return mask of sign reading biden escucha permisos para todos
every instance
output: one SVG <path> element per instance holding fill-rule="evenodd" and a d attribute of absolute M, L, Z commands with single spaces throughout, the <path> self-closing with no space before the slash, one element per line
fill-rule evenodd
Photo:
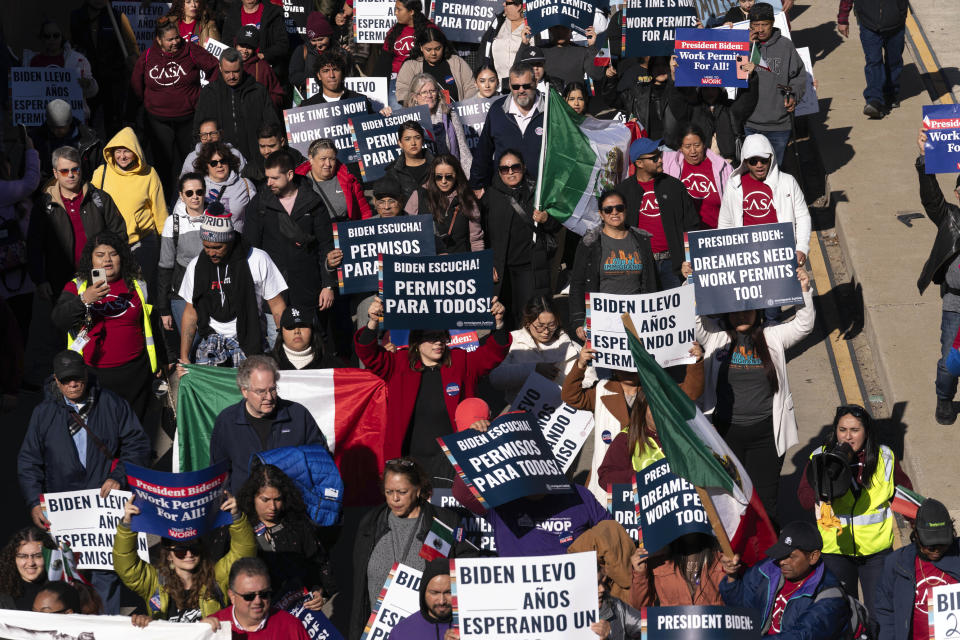
<path fill-rule="evenodd" d="M 418 256 L 431 256 L 435 254 L 435 238 L 433 232 L 433 217 L 429 215 L 414 215 L 333 223 L 334 247 L 343 251 L 343 260 L 337 271 L 340 293 L 370 292 L 377 289 L 379 280 L 379 255 Z"/>

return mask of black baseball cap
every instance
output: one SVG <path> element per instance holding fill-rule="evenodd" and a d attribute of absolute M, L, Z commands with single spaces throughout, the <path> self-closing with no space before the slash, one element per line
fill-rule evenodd
<path fill-rule="evenodd" d="M 281 319 L 281 328 L 290 330 L 298 327 L 313 328 L 314 310 L 307 308 L 287 307 L 282 314 Z"/>
<path fill-rule="evenodd" d="M 768 557 L 778 561 L 783 559 L 790 555 L 794 549 L 798 549 L 807 552 L 822 550 L 822 537 L 816 526 L 811 523 L 803 521 L 795 521 L 786 525 L 781 532 L 778 541 L 765 551 Z"/>
<path fill-rule="evenodd" d="M 947 509 L 939 500 L 928 498 L 921 503 L 916 515 L 916 532 L 920 543 L 927 547 L 950 544 L 953 540 L 954 534 L 952 520 Z"/>
<path fill-rule="evenodd" d="M 525 45 L 520 48 L 517 57 L 517 61 L 534 65 L 543 65 L 545 61 L 545 57 L 543 51 L 538 47 L 534 45 Z"/>
<path fill-rule="evenodd" d="M 259 29 L 253 25 L 246 25 L 243 28 L 235 38 L 235 44 L 244 46 L 255 49 L 259 47 Z"/>
<path fill-rule="evenodd" d="M 57 379 L 61 381 L 74 378 L 86 378 L 87 372 L 86 365 L 81 354 L 71 350 L 63 350 L 54 357 L 53 364 L 54 373 Z"/>

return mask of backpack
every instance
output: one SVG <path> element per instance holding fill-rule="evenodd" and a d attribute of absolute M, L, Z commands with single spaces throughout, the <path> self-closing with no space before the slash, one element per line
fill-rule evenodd
<path fill-rule="evenodd" d="M 842 640 L 874 640 L 874 635 L 870 624 L 869 615 L 863 603 L 858 599 L 847 594 L 840 587 L 832 587 L 822 591 L 816 595 L 815 601 L 828 598 L 841 597 L 847 601 L 850 617 L 848 623 L 841 636 Z"/>

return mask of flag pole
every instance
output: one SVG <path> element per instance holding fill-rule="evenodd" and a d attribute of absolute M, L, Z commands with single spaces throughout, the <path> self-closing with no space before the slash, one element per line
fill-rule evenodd
<path fill-rule="evenodd" d="M 722 552 L 727 556 L 732 558 L 735 555 L 729 539 L 714 505 L 712 499 L 705 488 L 695 486 L 696 491 L 700 499 L 712 528 L 720 546 Z M 630 315 L 625 313 L 620 316 L 626 330 L 632 334 L 639 341 L 640 339 L 637 331 Z"/>

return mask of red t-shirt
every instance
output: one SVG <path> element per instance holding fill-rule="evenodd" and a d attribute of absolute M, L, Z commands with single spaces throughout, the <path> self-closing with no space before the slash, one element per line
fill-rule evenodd
<path fill-rule="evenodd" d="M 51 56 L 43 54 L 37 54 L 31 59 L 30 66 L 33 67 L 47 67 L 52 66 L 61 67 L 65 67 L 65 59 L 63 54 Z"/>
<path fill-rule="evenodd" d="M 74 263 L 79 262 L 82 252 L 87 240 L 80 212 L 83 198 L 82 192 L 73 198 L 67 198 L 61 189 L 60 194 L 65 210 L 72 225 L 74 237 Z"/>
<path fill-rule="evenodd" d="M 409 56 L 415 42 L 414 29 L 412 26 L 405 26 L 394 42 L 392 52 L 393 56 L 392 63 L 392 74 L 398 73 L 399 69 Z M 388 51 L 386 42 L 384 44 L 384 51 Z"/>
<path fill-rule="evenodd" d="M 743 225 L 747 226 L 774 223 L 778 222 L 777 214 L 773 200 L 773 193 L 771 188 L 763 182 L 756 180 L 747 173 L 742 175 L 743 203 Z"/>
<path fill-rule="evenodd" d="M 717 186 L 714 181 L 712 167 L 708 161 L 702 162 L 698 165 L 691 165 L 684 158 L 682 162 L 681 179 L 694 202 L 703 223 L 711 229 L 716 229 L 721 203 L 721 197 Z"/>
<path fill-rule="evenodd" d="M 924 560 L 918 555 L 915 561 L 915 578 L 916 582 L 915 597 L 912 626 L 912 640 L 929 640 L 930 636 L 929 630 L 928 607 L 933 587 L 952 584 L 956 584 L 957 580 L 937 568 L 934 564 Z"/>
<path fill-rule="evenodd" d="M 88 332 L 89 340 L 83 350 L 84 359 L 89 366 L 101 368 L 116 367 L 130 362 L 141 356 L 145 349 L 141 300 L 134 290 L 129 289 L 124 280 L 120 279 L 110 283 L 110 293 L 89 308 L 93 322 Z M 70 281 L 63 290 L 77 295 L 78 291 L 74 282 Z"/>
<path fill-rule="evenodd" d="M 178 28 L 180 36 L 186 41 L 200 44 L 198 35 L 194 34 L 194 30 L 198 25 L 198 21 L 195 21 L 189 24 L 178 20 Z"/>
<path fill-rule="evenodd" d="M 784 579 L 784 583 L 776 598 L 771 616 L 771 624 L 767 635 L 772 635 L 779 634 L 781 630 L 781 621 L 783 613 L 788 602 L 795 592 L 801 588 L 804 583 L 809 577 L 809 575 L 805 578 L 797 582 Z"/>
<path fill-rule="evenodd" d="M 271 610 L 265 625 L 261 630 L 249 632 L 242 629 L 233 624 L 233 607 L 229 606 L 213 614 L 215 618 L 231 625 L 232 636 L 234 640 L 309 640 L 310 637 L 301 621 L 289 613 L 281 610 Z"/>
<path fill-rule="evenodd" d="M 241 7 L 240 11 L 241 19 L 241 26 L 254 25 L 259 29 L 260 27 L 263 11 L 263 4 L 261 3 L 254 12 L 248 13 Z"/>
<path fill-rule="evenodd" d="M 654 190 L 654 180 L 645 182 L 637 181 L 644 192 L 638 214 L 638 228 L 645 230 L 652 234 L 651 243 L 653 253 L 667 251 L 668 245 L 661 218 L 660 208 Z"/>

